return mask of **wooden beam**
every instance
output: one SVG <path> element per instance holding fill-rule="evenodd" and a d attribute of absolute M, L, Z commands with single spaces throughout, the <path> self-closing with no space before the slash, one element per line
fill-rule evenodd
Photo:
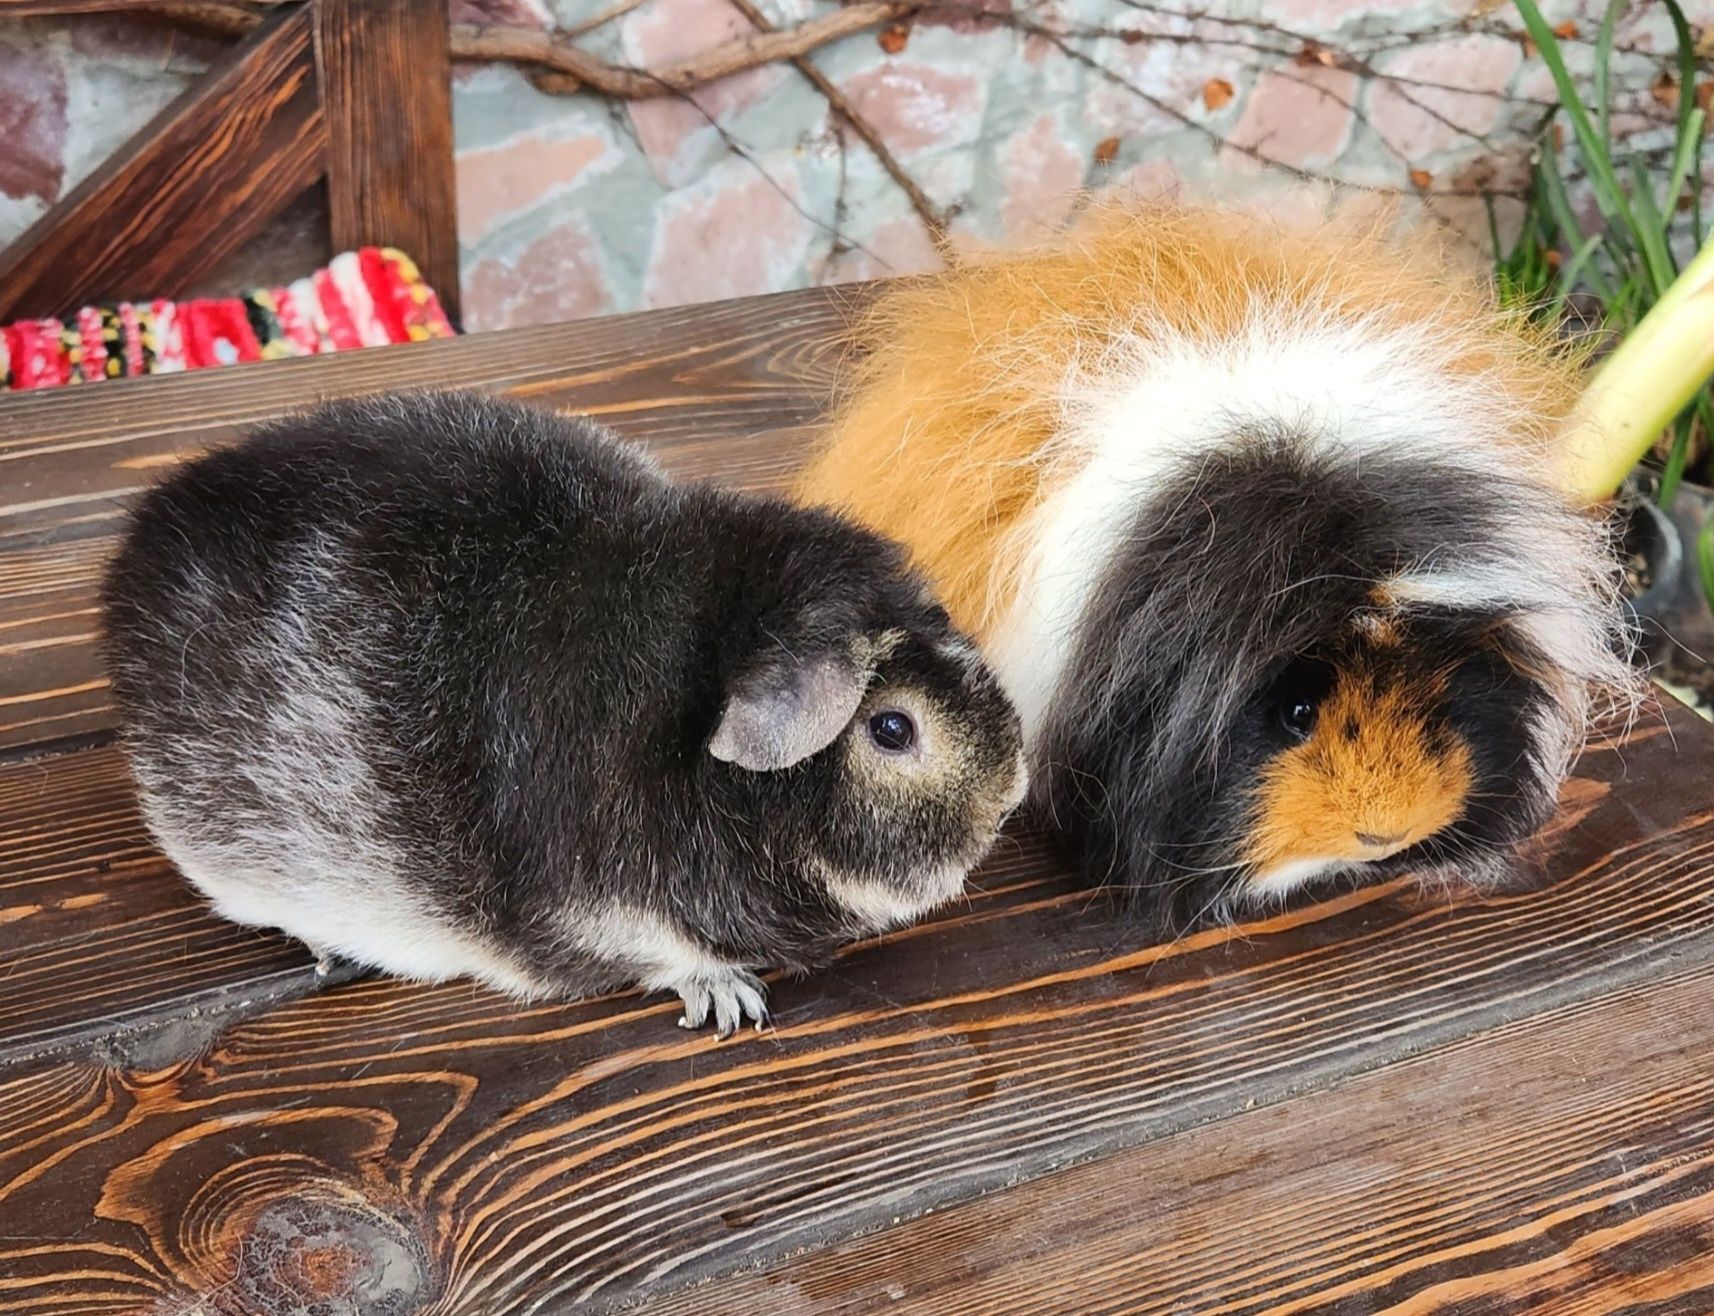
<path fill-rule="evenodd" d="M 296 0 L 181 0 L 177 4 L 171 0 L 0 0 L 0 20 L 33 16 L 60 16 L 92 14 L 156 15 L 181 11 L 186 13 L 223 11 L 240 16 L 246 13 L 260 15 L 270 10 L 299 2 Z"/>
<path fill-rule="evenodd" d="M 459 267 L 453 157 L 448 10 L 445 0 L 314 0 L 315 47 L 328 140 L 326 156 L 333 246 L 341 250 L 369 244 L 398 247 L 415 261 L 455 321 L 458 317 Z"/>
<path fill-rule="evenodd" d="M 209 72 L 0 254 L 0 322 L 21 316 L 58 316 L 91 302 L 137 297 L 172 297 L 231 254 L 321 175 L 326 135 L 316 97 L 309 8 L 300 6 L 277 13 L 215 63 Z"/>

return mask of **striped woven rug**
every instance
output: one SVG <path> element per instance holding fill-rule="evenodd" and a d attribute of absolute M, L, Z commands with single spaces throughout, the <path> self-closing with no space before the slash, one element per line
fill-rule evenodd
<path fill-rule="evenodd" d="M 25 320 L 0 327 L 0 388 L 20 390 L 339 351 L 452 336 L 456 333 L 437 298 L 408 256 L 394 249 L 369 247 L 342 254 L 313 274 L 281 287 L 255 289 L 235 297 L 182 301 L 158 300 L 86 307 L 67 319 Z"/>

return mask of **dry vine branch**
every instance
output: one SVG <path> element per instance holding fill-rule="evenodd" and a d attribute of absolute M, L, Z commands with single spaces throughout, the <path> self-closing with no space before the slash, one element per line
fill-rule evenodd
<path fill-rule="evenodd" d="M 586 89 L 626 101 L 683 93 L 731 75 L 778 61 L 796 59 L 821 46 L 887 22 L 897 21 L 929 7 L 932 0 L 853 0 L 833 12 L 786 29 L 757 31 L 711 47 L 683 60 L 651 71 L 612 63 L 572 43 L 571 36 L 588 30 L 593 21 L 569 32 L 459 24 L 451 29 L 451 52 L 454 59 L 498 61 L 533 66 L 544 71 L 534 81 L 542 90 L 563 93 Z M 107 11 L 154 15 L 228 36 L 241 35 L 259 24 L 268 9 L 284 0 L 131 0 L 123 5 L 114 1 Z M 5 5 L 5 12 L 24 14 L 91 12 L 88 4 L 30 0 L 16 0 Z M 603 23 L 631 7 L 621 2 L 600 17 Z"/>
<path fill-rule="evenodd" d="M 946 220 L 932 201 L 891 153 L 874 128 L 857 112 L 843 92 L 813 62 L 798 54 L 789 61 L 825 98 L 833 112 L 859 136 L 907 198 L 932 239 L 939 245 L 946 237 Z M 762 32 L 777 31 L 752 0 L 727 0 Z"/>
<path fill-rule="evenodd" d="M 929 0 L 857 0 L 826 15 L 783 30 L 764 30 L 713 46 L 685 60 L 647 71 L 612 64 L 568 42 L 561 34 L 512 28 L 483 28 L 460 25 L 453 28 L 452 49 L 456 58 L 493 59 L 537 65 L 552 71 L 535 82 L 545 91 L 568 92 L 586 88 L 629 101 L 687 91 L 727 76 L 781 60 L 794 60 L 822 45 L 926 8 Z"/>

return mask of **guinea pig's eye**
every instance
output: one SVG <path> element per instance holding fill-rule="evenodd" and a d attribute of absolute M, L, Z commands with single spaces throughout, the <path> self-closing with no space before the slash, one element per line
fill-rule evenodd
<path fill-rule="evenodd" d="M 909 750 L 916 741 L 916 728 L 911 718 L 903 712 L 895 709 L 888 709 L 876 713 L 869 719 L 868 728 L 870 738 L 877 747 L 889 753 L 902 753 Z"/>
<path fill-rule="evenodd" d="M 1314 726 L 1317 705 L 1311 700 L 1302 696 L 1288 699 L 1279 705 L 1279 717 L 1282 727 L 1297 740 L 1306 740 Z"/>
<path fill-rule="evenodd" d="M 1309 659 L 1300 659 L 1293 662 L 1276 682 L 1270 694 L 1270 703 L 1279 726 L 1293 740 L 1302 741 L 1308 738 L 1314 727 L 1319 706 L 1333 685 L 1333 672 L 1327 664 Z"/>

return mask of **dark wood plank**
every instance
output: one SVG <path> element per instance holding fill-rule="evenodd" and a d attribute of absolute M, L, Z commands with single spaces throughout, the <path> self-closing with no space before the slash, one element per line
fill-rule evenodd
<path fill-rule="evenodd" d="M 1310 1094 L 1179 1134 L 770 1268 L 643 1304 L 646 1316 L 1025 1316 L 1213 1312 L 1244 1316 L 1283 1312 L 1542 1313 L 1703 1313 L 1714 1310 L 1714 1082 L 1714 971 L 1707 966 L 1564 1007 Z"/>
<path fill-rule="evenodd" d="M 135 380 L 0 398 L 0 755 L 32 752 L 43 744 L 84 741 L 111 728 L 103 676 L 93 647 L 96 583 L 129 500 L 179 458 L 237 437 L 247 426 L 316 400 L 406 387 L 480 386 L 549 405 L 592 412 L 657 451 L 668 466 L 688 478 L 716 478 L 754 488 L 777 487 L 798 461 L 807 430 L 824 411 L 841 357 L 848 317 L 864 298 L 863 291 L 817 291 L 556 326 Z"/>
<path fill-rule="evenodd" d="M 325 136 L 316 94 L 308 10 L 300 7 L 273 16 L 226 54 L 197 82 L 0 254 L 0 319 L 64 315 L 84 304 L 127 297 L 175 297 L 212 264 L 224 260 L 315 181 L 322 171 Z"/>
<path fill-rule="evenodd" d="M 5 993 L 0 1015 L 0 1063 L 105 1035 L 177 1002 L 182 1009 L 221 1003 L 237 988 L 252 997 L 304 989 L 311 981 L 312 962 L 306 952 L 288 942 L 213 920 L 154 846 L 137 812 L 134 789 L 118 748 L 109 746 L 45 761 L 0 765 L 0 980 Z"/>
<path fill-rule="evenodd" d="M 217 1010 L 193 1001 L 69 1058 L 25 1060 L 0 1073 L 0 1210 L 29 1227 L 0 1242 L 0 1312 L 185 1310 L 212 1293 L 221 1312 L 291 1310 L 283 1295 L 344 1301 L 359 1280 L 390 1285 L 400 1310 L 481 1311 L 592 1310 L 811 1248 L 1311 1091 L 1580 1002 L 1645 997 L 1644 984 L 1714 966 L 1714 818 L 1705 795 L 1714 731 L 1680 712 L 1672 727 L 1646 726 L 1622 754 L 1605 745 L 1586 755 L 1559 823 L 1540 843 L 1554 880 L 1542 889 L 1479 900 L 1384 886 L 1166 947 L 1137 948 L 1027 842 L 1003 849 L 967 908 L 849 952 L 833 970 L 776 986 L 777 1030 L 722 1045 L 676 1032 L 671 1001 L 633 996 L 523 1009 L 464 983 L 427 988 L 380 980 L 243 1014 L 238 983 Z M 1659 1175 L 1645 1209 L 1701 1200 L 1698 1178 Z M 1233 1269 L 1287 1263 L 1244 1243 L 1239 1213 L 1236 1241 L 1208 1249 Z M 1664 1127 L 1640 1124 L 1628 1144 L 1639 1159 L 1679 1156 Z M 86 754 L 34 764 L 50 783 Z M 1350 1247 L 1374 1243 L 1353 1225 Z"/>
<path fill-rule="evenodd" d="M 327 136 L 327 176 L 333 244 L 339 251 L 375 244 L 401 248 L 416 262 L 454 320 L 458 320 L 459 270 L 450 75 L 450 27 L 447 0 L 314 0 L 315 49 Z"/>

